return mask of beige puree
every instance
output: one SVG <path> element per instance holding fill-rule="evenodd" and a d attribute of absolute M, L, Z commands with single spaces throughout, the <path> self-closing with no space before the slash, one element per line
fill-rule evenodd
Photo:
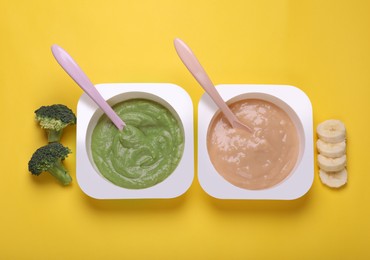
<path fill-rule="evenodd" d="M 231 104 L 230 108 L 241 121 L 249 126 L 253 129 L 253 134 L 239 129 L 231 128 L 223 114 L 219 113 L 212 121 L 208 130 L 207 143 L 208 152 L 212 163 L 220 175 L 229 182 L 239 187 L 254 190 L 269 188 L 281 182 L 290 174 L 296 163 L 299 151 L 299 142 L 296 128 L 292 121 L 285 111 L 273 104 L 269 102 L 257 99 L 246 99 Z"/>

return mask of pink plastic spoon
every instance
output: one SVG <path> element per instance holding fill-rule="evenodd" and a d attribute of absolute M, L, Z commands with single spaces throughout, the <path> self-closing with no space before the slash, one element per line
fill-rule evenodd
<path fill-rule="evenodd" d="M 251 133 L 252 129 L 240 122 L 224 101 L 220 95 L 212 82 L 196 57 L 190 48 L 180 39 L 176 38 L 174 41 L 175 48 L 179 56 L 184 64 L 198 82 L 221 110 L 233 128 L 238 128 L 243 129 Z"/>
<path fill-rule="evenodd" d="M 51 48 L 53 54 L 55 58 L 60 65 L 67 73 L 84 91 L 103 111 L 111 120 L 114 124 L 119 130 L 123 130 L 126 125 L 122 120 L 115 112 L 111 107 L 104 99 L 92 83 L 87 76 L 69 54 L 63 49 L 57 45 L 53 45 Z"/>

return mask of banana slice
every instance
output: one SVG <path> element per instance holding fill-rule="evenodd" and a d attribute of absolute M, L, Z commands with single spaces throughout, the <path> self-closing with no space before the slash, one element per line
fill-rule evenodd
<path fill-rule="evenodd" d="M 335 158 L 343 156 L 346 152 L 346 141 L 344 141 L 337 143 L 329 143 L 325 142 L 320 139 L 318 139 L 316 145 L 317 143 L 317 148 L 319 153 L 327 157 L 331 158 Z"/>
<path fill-rule="evenodd" d="M 317 126 L 317 133 L 320 140 L 330 143 L 336 143 L 344 141 L 346 137 L 346 132 L 345 125 L 339 120 L 331 119 L 325 121 L 321 123 Z"/>
<path fill-rule="evenodd" d="M 318 164 L 320 168 L 321 169 L 327 172 L 335 172 L 340 171 L 345 168 L 346 164 L 346 155 L 336 158 L 330 158 L 319 154 L 318 157 Z"/>
<path fill-rule="evenodd" d="M 348 177 L 347 170 L 345 169 L 340 170 L 342 171 L 334 172 L 327 172 L 323 170 L 320 170 L 319 172 L 319 176 L 323 184 L 324 184 L 332 188 L 338 188 L 346 184 L 347 182 Z"/>

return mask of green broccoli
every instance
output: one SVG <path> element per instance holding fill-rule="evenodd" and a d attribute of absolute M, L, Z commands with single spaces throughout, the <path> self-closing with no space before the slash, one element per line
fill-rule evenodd
<path fill-rule="evenodd" d="M 30 172 L 34 175 L 39 175 L 43 172 L 48 172 L 55 177 L 64 185 L 67 185 L 73 180 L 63 165 L 62 161 L 72 152 L 68 147 L 65 147 L 61 144 L 56 142 L 54 143 L 50 143 L 37 149 L 32 156 L 28 164 L 28 168 Z"/>
<path fill-rule="evenodd" d="M 48 143 L 55 142 L 59 142 L 63 133 L 63 129 L 69 125 L 76 124 L 76 117 L 72 110 L 66 106 L 61 104 L 56 104 L 49 106 L 42 106 L 35 111 L 36 121 L 38 121 L 41 127 L 41 128 L 45 129 L 48 135 Z"/>

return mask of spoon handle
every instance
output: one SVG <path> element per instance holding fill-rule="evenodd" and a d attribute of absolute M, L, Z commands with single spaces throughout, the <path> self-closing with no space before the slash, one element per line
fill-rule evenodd
<path fill-rule="evenodd" d="M 104 99 L 87 76 L 83 71 L 68 53 L 58 45 L 53 45 L 51 48 L 54 56 L 57 61 L 60 65 L 67 73 L 85 92 L 104 112 L 111 120 L 118 129 L 121 130 L 125 127 L 125 124 L 119 116 L 115 112 L 111 107 Z"/>
<path fill-rule="evenodd" d="M 221 110 L 228 120 L 232 126 L 237 120 L 236 116 L 232 112 L 222 98 L 200 63 L 190 48 L 180 39 L 176 38 L 174 41 L 175 48 L 179 56 L 184 64 L 198 82 Z"/>

